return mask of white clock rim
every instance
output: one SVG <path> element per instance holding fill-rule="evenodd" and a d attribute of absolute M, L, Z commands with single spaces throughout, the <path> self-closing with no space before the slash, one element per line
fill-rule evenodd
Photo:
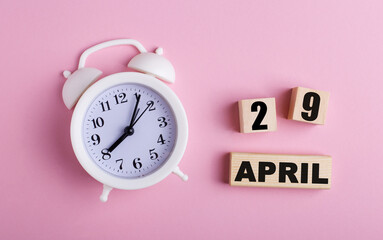
<path fill-rule="evenodd" d="M 151 186 L 159 182 L 165 178 L 176 169 L 185 151 L 188 137 L 188 123 L 185 111 L 180 101 L 174 92 L 164 83 L 152 76 L 145 74 L 134 72 L 121 72 L 104 77 L 88 88 L 79 100 L 73 113 L 71 124 L 71 142 L 76 156 L 82 167 L 94 178 L 101 183 L 114 188 L 129 190 L 139 189 Z M 82 127 L 86 112 L 91 104 L 100 93 L 114 86 L 120 85 L 126 83 L 139 84 L 152 89 L 160 95 L 166 100 L 173 111 L 177 127 L 177 132 L 175 144 L 173 150 L 170 154 L 167 161 L 154 172 L 146 176 L 133 179 L 117 177 L 101 169 L 89 155 L 82 137 Z"/>

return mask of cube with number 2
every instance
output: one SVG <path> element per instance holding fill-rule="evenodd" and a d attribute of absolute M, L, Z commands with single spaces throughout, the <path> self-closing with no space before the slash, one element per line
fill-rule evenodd
<path fill-rule="evenodd" d="M 238 102 L 239 106 L 240 130 L 241 133 L 248 133 L 261 132 L 276 131 L 277 127 L 275 98 L 262 98 L 258 99 L 252 99 L 242 100 Z"/>
<path fill-rule="evenodd" d="M 310 123 L 317 124 L 325 124 L 326 113 L 328 105 L 329 97 L 329 93 L 324 91 L 315 90 L 301 87 L 292 88 L 292 92 L 288 117 L 288 119 Z"/>

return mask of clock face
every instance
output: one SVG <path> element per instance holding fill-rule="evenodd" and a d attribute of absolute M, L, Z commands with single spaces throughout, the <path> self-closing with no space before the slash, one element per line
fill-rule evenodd
<path fill-rule="evenodd" d="M 83 141 L 89 155 L 98 166 L 105 171 L 116 176 L 124 178 L 139 178 L 154 172 L 158 169 L 165 163 L 172 152 L 175 144 L 177 133 L 177 127 L 173 111 L 166 100 L 160 95 L 150 88 L 143 85 L 130 83 L 125 83 L 109 88 L 96 97 L 87 110 L 83 123 Z"/>

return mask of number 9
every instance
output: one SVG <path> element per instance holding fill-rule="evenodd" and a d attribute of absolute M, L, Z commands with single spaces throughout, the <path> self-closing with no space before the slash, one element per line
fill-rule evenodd
<path fill-rule="evenodd" d="M 313 121 L 317 119 L 319 111 L 320 103 L 320 97 L 317 93 L 313 92 L 308 92 L 304 95 L 303 102 L 303 109 L 309 112 L 303 112 L 302 111 L 301 115 L 304 120 L 309 121 Z M 310 115 L 309 114 L 310 111 L 311 112 Z"/>
<path fill-rule="evenodd" d="M 99 144 L 101 139 L 100 138 L 98 134 L 93 134 L 91 137 L 92 142 L 93 140 L 93 145 L 98 145 Z"/>

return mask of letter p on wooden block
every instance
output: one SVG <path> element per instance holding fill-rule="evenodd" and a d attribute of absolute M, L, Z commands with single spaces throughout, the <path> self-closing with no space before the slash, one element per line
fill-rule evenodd
<path fill-rule="evenodd" d="M 316 124 L 325 124 L 326 113 L 328 105 L 329 97 L 329 92 L 315 90 L 301 87 L 292 88 L 292 92 L 288 117 L 288 119 L 305 122 Z"/>
<path fill-rule="evenodd" d="M 242 100 L 238 102 L 239 108 L 240 130 L 241 133 L 265 132 L 272 131 L 276 131 L 277 127 L 275 98 L 262 98 L 258 99 L 254 99 Z"/>
<path fill-rule="evenodd" d="M 296 188 L 330 189 L 331 185 L 332 157 L 328 156 L 304 155 L 284 155 L 270 154 L 248 153 L 231 153 L 230 174 L 230 186 L 237 186 L 271 187 Z"/>

